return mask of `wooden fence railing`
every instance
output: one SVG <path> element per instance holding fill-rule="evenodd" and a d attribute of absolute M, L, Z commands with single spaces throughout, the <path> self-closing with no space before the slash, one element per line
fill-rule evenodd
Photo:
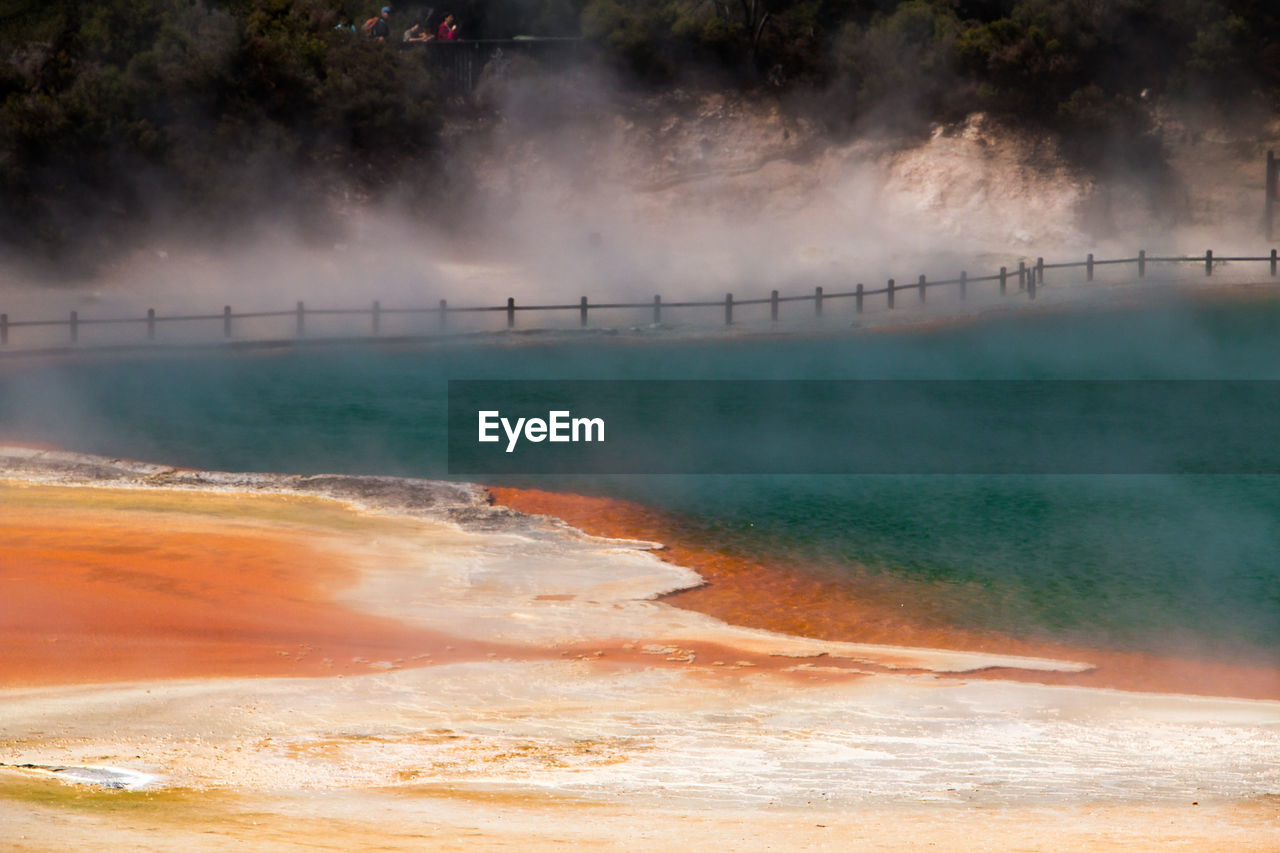
<path fill-rule="evenodd" d="M 428 65 L 437 69 L 448 90 L 455 94 L 469 94 L 474 91 L 484 69 L 494 63 L 493 72 L 501 74 L 506 61 L 521 56 L 534 58 L 547 65 L 562 67 L 580 61 L 588 55 L 582 47 L 582 39 L 574 37 L 524 37 L 513 39 L 491 39 L 447 41 L 432 41 L 420 44 L 399 43 L 403 49 L 420 52 Z"/>
<path fill-rule="evenodd" d="M 965 270 L 953 279 L 929 280 L 923 273 L 912 283 L 899 283 L 891 277 L 883 287 L 870 288 L 860 282 L 852 290 L 829 292 L 819 285 L 810 293 L 783 296 L 775 289 L 766 297 L 736 300 L 732 293 L 726 293 L 723 300 L 666 302 L 657 294 L 651 302 L 592 302 L 584 295 L 577 303 L 519 305 L 512 296 L 499 306 L 452 306 L 443 298 L 433 307 L 386 308 L 376 299 L 368 308 L 310 309 L 300 300 L 293 309 L 236 313 L 228 304 L 221 313 L 160 316 L 151 308 L 142 317 L 86 318 L 73 309 L 65 319 L 17 320 L 0 312 L 0 348 L 26 349 L 11 340 L 16 330 L 63 326 L 68 329 L 67 344 L 81 345 L 81 328 L 93 326 L 142 326 L 148 342 L 155 342 L 159 324 L 193 323 L 220 324 L 222 340 L 267 342 L 281 337 L 236 337 L 239 321 L 267 318 L 294 318 L 294 339 L 306 337 L 308 318 L 355 316 L 368 316 L 367 332 L 360 337 L 376 337 L 383 333 L 383 319 L 389 316 L 435 315 L 438 323 L 434 332 L 418 330 L 413 336 L 418 338 L 450 333 L 450 316 L 472 314 L 505 313 L 506 329 L 515 329 L 518 312 L 578 312 L 580 328 L 589 326 L 590 311 L 639 310 L 652 313 L 652 324 L 661 325 L 667 312 L 695 308 L 723 308 L 724 326 L 735 324 L 735 311 L 752 306 L 768 305 L 770 322 L 779 322 L 783 303 L 812 303 L 812 317 L 821 318 L 828 302 L 851 299 L 856 313 L 862 313 L 871 298 L 884 296 L 886 309 L 896 308 L 898 294 L 915 290 L 919 304 L 927 302 L 927 291 L 954 286 L 961 301 L 967 298 L 971 287 L 984 283 L 997 283 L 1000 296 L 1012 290 L 1034 300 L 1048 270 L 1084 270 L 1084 282 L 1094 282 L 1097 267 L 1134 265 L 1137 280 L 1146 279 L 1149 264 L 1202 264 L 1205 277 L 1213 275 L 1216 266 L 1228 263 L 1268 263 L 1270 277 L 1277 277 L 1277 249 L 1271 249 L 1269 256 L 1215 256 L 1211 249 L 1202 256 L 1148 256 L 1144 250 L 1131 258 L 1097 260 L 1092 253 L 1080 262 L 1048 263 L 1038 257 L 1033 265 L 1021 260 L 1016 270 L 1003 266 L 996 273 L 970 277 Z"/>

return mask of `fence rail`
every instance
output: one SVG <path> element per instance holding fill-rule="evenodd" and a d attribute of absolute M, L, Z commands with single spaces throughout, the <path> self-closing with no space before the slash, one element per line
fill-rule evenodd
<path fill-rule="evenodd" d="M 398 43 L 402 49 L 421 52 L 424 62 L 438 70 L 447 90 L 455 94 L 468 95 L 473 92 L 486 68 L 498 75 L 505 73 L 506 63 L 517 56 L 532 57 L 545 64 L 565 66 L 581 61 L 588 54 L 582 47 L 583 39 L 575 37 L 524 37 L 512 39 L 474 39 L 451 41 L 434 40 L 424 43 Z"/>
<path fill-rule="evenodd" d="M 1137 281 L 1147 278 L 1149 264 L 1202 264 L 1205 277 L 1213 276 L 1215 266 L 1227 263 L 1267 263 L 1269 276 L 1277 277 L 1278 253 L 1272 248 L 1267 256 L 1215 256 L 1211 249 L 1199 256 L 1147 256 L 1144 249 L 1132 258 L 1097 259 L 1090 253 L 1084 261 L 1047 263 L 1040 257 L 1033 265 L 1021 260 L 1015 271 L 1002 265 L 998 272 L 974 277 L 962 270 L 957 278 L 930 280 L 923 274 L 911 283 L 899 283 L 891 277 L 883 287 L 872 288 L 858 282 L 853 290 L 828 292 L 818 285 L 812 293 L 782 295 L 775 289 L 766 297 L 735 299 L 734 293 L 726 293 L 722 300 L 698 301 L 664 301 L 661 295 L 655 295 L 651 302 L 592 302 L 584 295 L 577 303 L 551 304 L 519 304 L 510 296 L 504 305 L 452 306 L 443 298 L 434 306 L 387 308 L 375 299 L 368 308 L 309 308 L 300 300 L 293 309 L 235 313 L 229 304 L 220 313 L 161 316 L 152 307 L 142 317 L 86 318 L 73 309 L 66 319 L 15 320 L 7 313 L 0 313 L 0 351 L 26 351 L 10 340 L 15 330 L 44 327 L 66 326 L 70 345 L 80 345 L 80 327 L 145 325 L 147 342 L 155 342 L 158 325 L 170 323 L 222 322 L 222 340 L 267 342 L 273 338 L 237 338 L 235 334 L 239 321 L 293 317 L 295 339 L 307 336 L 307 318 L 368 316 L 368 331 L 361 337 L 376 337 L 383 333 L 383 319 L 399 315 L 437 315 L 439 334 L 450 332 L 449 316 L 504 312 L 507 329 L 515 329 L 517 312 L 578 312 L 580 328 L 588 328 L 590 311 L 621 310 L 651 311 L 653 324 L 662 325 L 665 311 L 696 308 L 723 308 L 724 326 L 734 325 L 736 309 L 770 305 L 770 322 L 779 322 L 782 304 L 812 302 L 814 318 L 821 318 L 828 302 L 852 299 L 855 313 L 862 314 L 871 297 L 885 296 L 885 308 L 896 309 L 898 293 L 915 290 L 918 303 L 926 302 L 928 290 L 955 286 L 961 300 L 967 299 L 969 286 L 998 281 L 1000 295 L 1008 295 L 1010 286 L 1034 301 L 1038 288 L 1045 284 L 1045 270 L 1084 269 L 1086 282 L 1094 282 L 1096 268 L 1104 266 L 1135 265 Z"/>

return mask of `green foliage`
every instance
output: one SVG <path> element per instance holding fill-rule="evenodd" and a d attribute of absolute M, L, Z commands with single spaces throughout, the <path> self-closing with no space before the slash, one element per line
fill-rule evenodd
<path fill-rule="evenodd" d="M 175 0 L 108 0 L 98 3 L 54 1 L 46 7 L 24 6 L 9 18 L 7 61 L 0 62 L 0 189 L 7 203 L 0 208 L 0 234 L 20 250 L 59 256 L 96 228 L 107 238 L 141 224 L 157 211 L 232 225 L 270 201 L 313 211 L 325 201 L 313 191 L 333 184 L 333 173 L 376 193 L 403 176 L 402 163 L 419 161 L 433 149 L 440 128 L 432 98 L 434 77 L 420 54 L 333 29 L 341 14 L 337 4 L 315 0 L 272 0 L 222 3 Z"/>
<path fill-rule="evenodd" d="M 816 32 L 817 21 L 826 0 L 589 0 L 581 16 L 582 35 L 596 44 L 604 58 L 648 81 L 669 82 L 685 72 L 714 72 L 757 83 L 767 69 L 788 67 L 796 77 L 807 77 L 825 62 Z"/>
<path fill-rule="evenodd" d="M 1076 120 L 1085 92 L 1096 86 L 1109 104 L 1135 99 L 1140 92 L 1232 98 L 1251 93 L 1275 98 L 1280 89 L 1280 6 L 1252 0 L 755 0 L 589 0 L 582 15 L 582 28 L 604 57 L 648 80 L 668 81 L 686 72 L 711 66 L 736 73 L 747 86 L 768 82 L 822 87 L 832 94 L 826 102 L 848 118 L 885 108 L 908 108 L 924 117 L 943 119 L 970 109 L 994 110 L 1056 127 Z M 1115 131 L 1125 126 L 1116 110 L 1107 110 Z"/>
<path fill-rule="evenodd" d="M 577 35 L 579 31 L 579 20 L 583 10 L 583 3 L 579 0 L 545 0 L 540 6 L 536 15 L 517 34 L 527 34 L 564 37 Z"/>
<path fill-rule="evenodd" d="M 234 220 L 265 193 L 310 211 L 322 205 L 315 189 L 355 180 L 369 194 L 386 190 L 430 161 L 439 130 L 434 73 L 423 53 L 333 29 L 342 21 L 361 23 L 382 0 L 8 0 L 0 5 L 0 235 L 9 243 L 56 253 L 95 223 L 143 223 L 152 210 Z M 1148 99 L 1162 96 L 1277 99 L 1280 94 L 1280 7 L 1265 0 L 461 0 L 436 10 L 457 15 L 464 38 L 582 34 L 599 59 L 649 85 L 680 83 L 686 75 L 744 87 L 785 87 L 816 92 L 828 124 L 868 117 L 945 120 L 979 108 L 1063 132 L 1085 157 L 1152 156 Z M 394 4 L 393 31 L 408 25 L 417 10 Z"/>
<path fill-rule="evenodd" d="M 676 70 L 672 49 L 675 43 L 670 36 L 671 19 L 666 7 L 657 0 L 589 0 L 582 13 L 581 28 L 584 37 L 596 43 L 615 64 L 645 80 L 663 82 L 669 80 Z"/>
<path fill-rule="evenodd" d="M 891 102 L 896 106 L 914 106 L 939 103 L 954 79 L 958 63 L 958 40 L 961 25 L 949 6 L 924 0 L 910 0 L 901 4 L 889 15 L 877 15 L 865 26 L 854 23 L 846 24 L 835 44 L 838 69 L 852 81 L 856 104 Z"/>
<path fill-rule="evenodd" d="M 1201 15 L 1188 46 L 1186 65 L 1189 82 L 1204 88 L 1219 96 L 1227 95 L 1247 79 L 1245 68 L 1246 60 L 1257 41 L 1248 22 L 1242 17 L 1214 4 Z"/>

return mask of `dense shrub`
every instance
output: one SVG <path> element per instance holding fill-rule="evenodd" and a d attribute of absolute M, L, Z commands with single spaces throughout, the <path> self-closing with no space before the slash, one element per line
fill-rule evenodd
<path fill-rule="evenodd" d="M 61 259 L 74 247 L 99 249 L 93 238 L 107 243 L 160 216 L 171 222 L 186 217 L 214 230 L 248 223 L 245 213 L 282 205 L 313 213 L 338 186 L 376 194 L 406 175 L 402 165 L 422 159 L 434 149 L 438 134 L 432 72 L 420 54 L 334 28 L 344 14 L 337 4 L 309 0 L 219 4 L 173 0 L 110 0 L 104 3 L 55 2 L 17 15 L 0 47 L 0 155 L 0 227 L 5 241 L 25 251 Z"/>
<path fill-rule="evenodd" d="M 335 25 L 363 21 L 383 0 L 48 0 L 3 4 L 0 20 L 0 241 L 55 256 L 97 234 L 105 242 L 156 216 L 236 223 L 266 198 L 307 211 L 323 209 L 324 193 L 343 187 L 374 195 L 422 174 L 439 137 L 438 83 L 423 51 L 400 50 Z M 1061 132 L 1082 159 L 1153 157 L 1149 102 L 1171 96 L 1274 103 L 1280 90 L 1280 7 L 1265 0 L 460 0 L 446 9 L 458 18 L 464 38 L 505 38 L 520 35 L 582 36 L 596 58 L 648 86 L 711 80 L 717 85 L 790 89 L 813 94 L 829 127 L 887 115 L 918 122 L 950 119 L 977 108 Z M 426 12 L 423 5 L 395 9 L 392 24 L 397 31 Z"/>

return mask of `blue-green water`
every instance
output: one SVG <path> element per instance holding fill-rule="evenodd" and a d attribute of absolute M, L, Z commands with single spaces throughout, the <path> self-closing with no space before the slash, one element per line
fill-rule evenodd
<path fill-rule="evenodd" d="M 905 333 L 680 340 L 607 338 L 512 345 L 476 344 L 396 349 L 366 347 L 316 348 L 266 356 L 207 352 L 77 361 L 59 365 L 13 362 L 0 365 L 0 437 L 41 441 L 87 452 L 219 470 L 369 473 L 432 477 L 445 475 L 446 382 L 450 379 L 883 379 L 1280 379 L 1280 302 L 1211 305 L 1169 304 L 1142 310 L 1012 317 L 938 330 Z M 511 483 L 611 495 L 650 503 L 679 513 L 684 534 L 726 551 L 793 560 L 810 571 L 886 573 L 955 589 L 942 598 L 947 617 L 958 624 L 1149 650 L 1198 650 L 1220 655 L 1242 648 L 1251 656 L 1280 661 L 1280 478 L 1268 476 L 661 476 L 525 478 Z"/>

